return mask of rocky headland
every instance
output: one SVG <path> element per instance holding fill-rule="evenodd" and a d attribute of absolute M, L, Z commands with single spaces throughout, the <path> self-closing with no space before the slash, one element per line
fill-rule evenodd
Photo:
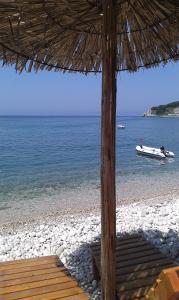
<path fill-rule="evenodd" d="M 164 105 L 155 106 L 151 107 L 148 111 L 144 113 L 144 117 L 158 117 L 156 116 L 164 117 L 168 116 L 169 117 L 179 117 L 179 101 L 175 101 Z"/>

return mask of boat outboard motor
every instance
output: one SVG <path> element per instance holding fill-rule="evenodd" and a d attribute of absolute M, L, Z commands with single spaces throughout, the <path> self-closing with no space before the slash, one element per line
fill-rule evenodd
<path fill-rule="evenodd" d="M 165 150 L 164 146 L 161 146 L 160 148 L 161 152 L 165 154 Z"/>

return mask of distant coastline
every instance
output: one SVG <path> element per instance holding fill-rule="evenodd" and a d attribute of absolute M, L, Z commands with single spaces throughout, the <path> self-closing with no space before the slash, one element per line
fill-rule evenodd
<path fill-rule="evenodd" d="M 143 116 L 149 118 L 147 117 L 151 118 L 149 117 L 154 118 L 170 118 L 174 117 L 178 118 L 179 116 L 179 114 L 174 114 L 162 115 L 152 114 L 148 112 L 145 112 Z"/>
<path fill-rule="evenodd" d="M 154 106 L 150 108 L 147 112 L 144 112 L 144 117 L 179 117 L 179 101 L 174 101 L 176 102 L 172 102 L 165 105 Z"/>
<path fill-rule="evenodd" d="M 0 114 L 0 118 L 89 118 L 101 118 L 101 116 L 100 114 L 92 115 L 60 115 L 28 115 L 14 115 L 10 115 Z M 117 118 L 130 117 L 141 117 L 141 113 L 137 113 L 139 114 L 120 115 L 116 115 Z"/>

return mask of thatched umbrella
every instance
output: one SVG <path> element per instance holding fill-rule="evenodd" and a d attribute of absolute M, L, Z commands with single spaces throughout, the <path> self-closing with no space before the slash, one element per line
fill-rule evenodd
<path fill-rule="evenodd" d="M 115 192 L 115 138 L 116 116 L 116 72 L 124 70 L 135 71 L 141 67 L 157 66 L 161 62 L 166 63 L 169 59 L 176 60 L 179 55 L 178 43 L 179 39 L 179 0 L 68 0 L 0 0 L 0 58 L 4 64 L 13 64 L 20 73 L 24 70 L 61 70 L 74 72 L 93 73 L 102 72 L 102 110 L 101 143 L 101 217 L 102 224 L 101 255 L 102 294 L 104 300 L 115 300 L 115 242 L 116 232 L 115 211 L 116 207 Z"/>

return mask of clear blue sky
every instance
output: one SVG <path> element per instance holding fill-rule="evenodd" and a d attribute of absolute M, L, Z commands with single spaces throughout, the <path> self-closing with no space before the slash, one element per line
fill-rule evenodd
<path fill-rule="evenodd" d="M 1 89 L 0 98 L 0 115 L 100 115 L 101 90 L 101 75 L 85 75 L 43 71 L 36 73 L 23 73 L 19 75 L 12 67 L 4 67 L 0 69 L 0 85 Z M 179 62 L 177 63 L 170 63 L 166 66 L 147 70 L 141 70 L 136 73 L 130 73 L 124 72 L 118 75 L 117 90 L 118 88 L 117 101 L 117 113 L 121 115 L 140 115 L 151 106 L 179 100 Z"/>

